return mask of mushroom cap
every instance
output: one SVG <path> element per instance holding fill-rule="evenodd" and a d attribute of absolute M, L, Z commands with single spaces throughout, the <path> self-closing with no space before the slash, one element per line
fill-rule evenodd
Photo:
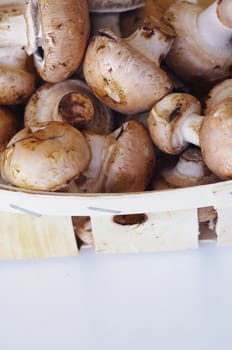
<path fill-rule="evenodd" d="M 80 192 L 95 193 L 99 192 L 104 193 L 111 193 L 144 191 L 147 187 L 152 177 L 155 164 L 155 154 L 153 146 L 148 133 L 143 124 L 134 120 L 127 122 L 110 134 L 105 136 L 93 134 L 86 132 L 85 135 L 90 145 L 92 152 L 92 158 L 88 168 L 76 182 L 76 191 Z"/>
<path fill-rule="evenodd" d="M 12 112 L 8 109 L 5 107 L 0 107 L 0 151 L 5 148 L 6 145 L 15 134 L 16 134 L 17 130 L 17 122 L 13 112 Z"/>
<path fill-rule="evenodd" d="M 225 99 L 230 98 L 231 95 L 232 97 L 232 79 L 225 79 L 225 80 L 217 84 L 209 91 L 207 100 L 206 101 L 206 107 L 204 111 L 204 114 L 207 115 L 214 106 L 221 102 Z"/>
<path fill-rule="evenodd" d="M 0 65 L 0 105 L 7 105 L 20 104 L 26 102 L 33 92 L 35 88 L 35 81 L 36 79 L 34 74 L 22 69 L 4 64 L 5 65 Z"/>
<path fill-rule="evenodd" d="M 82 61 L 85 51 L 89 34 L 89 16 L 87 2 L 86 0 L 70 0 L 60 1 L 52 0 L 46 1 L 42 0 L 38 0 L 38 13 L 40 24 L 42 39 L 41 37 L 42 42 L 34 53 L 34 58 L 35 66 L 39 74 L 44 81 L 54 83 L 59 82 L 67 78 L 78 69 Z M 33 6 L 32 2 L 28 2 L 29 11 L 33 12 Z M 29 27 L 28 31 L 30 31 L 29 16 L 25 15 Z"/>
<path fill-rule="evenodd" d="M 184 140 L 180 131 L 180 127 L 183 122 L 187 119 L 189 115 L 194 114 L 199 114 L 201 110 L 200 102 L 193 96 L 187 93 L 172 93 L 167 95 L 161 100 L 156 103 L 153 107 L 148 117 L 148 127 L 150 135 L 155 145 L 162 151 L 166 153 L 173 154 L 179 154 L 187 147 L 188 143 Z"/>
<path fill-rule="evenodd" d="M 88 86 L 83 81 L 75 79 L 68 79 L 62 82 L 54 84 L 49 83 L 45 83 L 36 90 L 27 103 L 24 115 L 24 126 L 29 127 L 41 122 L 54 121 L 61 121 L 68 122 L 74 126 L 83 130 L 90 130 L 96 133 L 103 134 L 109 134 L 113 129 L 113 116 L 112 112 L 108 107 L 95 97 Z M 71 93 L 76 93 L 80 95 L 80 102 L 74 101 L 74 105 L 75 113 L 73 113 L 69 105 L 64 107 L 67 109 L 65 116 L 61 109 L 61 104 L 63 99 Z M 88 115 L 93 114 L 92 118 L 86 125 L 80 126 L 80 120 L 85 118 L 85 115 Z"/>
<path fill-rule="evenodd" d="M 148 110 L 152 107 L 153 104 L 165 95 L 171 90 L 172 83 L 164 71 L 159 68 L 156 64 L 147 58 L 122 39 L 117 37 L 114 33 L 108 30 L 103 30 L 91 40 L 87 49 L 83 64 L 83 70 L 86 81 L 88 85 L 97 97 L 112 109 L 122 113 L 130 114 L 134 114 Z"/>
<path fill-rule="evenodd" d="M 145 4 L 146 0 L 88 0 L 89 11 L 92 12 L 119 12 L 128 11 L 136 8 L 141 7 Z"/>
<path fill-rule="evenodd" d="M 32 131 L 27 127 L 21 130 L 11 139 L 3 153 L 1 159 L 1 175 L 4 180 L 15 186 L 36 190 L 54 191 L 66 186 L 73 179 L 79 176 L 82 171 L 88 166 L 91 156 L 90 148 L 83 134 L 67 123 L 53 121 L 48 123 L 40 124 L 38 128 Z"/>
<path fill-rule="evenodd" d="M 140 122 L 133 120 L 121 124 L 123 125 L 117 129 L 107 137 L 106 143 L 102 154 L 103 162 L 101 172 L 101 176 L 103 180 L 103 192 L 129 192 L 144 191 L 147 187 L 153 175 L 155 164 L 155 151 L 148 133 L 144 126 Z"/>
<path fill-rule="evenodd" d="M 232 17 L 231 8 L 232 10 L 231 4 L 231 0 L 221 0 L 223 1 L 218 1 L 218 3 L 217 14 L 223 24 L 224 25 L 229 28 L 232 28 Z"/>
<path fill-rule="evenodd" d="M 204 119 L 202 126 L 200 130 L 200 145 L 202 152 L 203 158 L 205 162 L 208 167 L 215 175 L 224 180 L 232 178 L 232 159 L 231 155 L 232 143 L 232 98 L 228 98 L 221 103 L 219 103 L 213 107 Z"/>
<path fill-rule="evenodd" d="M 228 46 L 227 50 L 216 49 L 216 48 L 207 44 L 199 34 L 197 28 L 197 17 L 202 11 L 202 7 L 185 1 L 178 1 L 171 5 L 164 16 L 164 20 L 173 27 L 177 35 L 169 52 L 166 57 L 166 61 L 169 67 L 180 77 L 185 81 L 200 88 L 203 86 L 210 86 L 217 82 L 231 76 L 231 61 L 232 49 Z"/>

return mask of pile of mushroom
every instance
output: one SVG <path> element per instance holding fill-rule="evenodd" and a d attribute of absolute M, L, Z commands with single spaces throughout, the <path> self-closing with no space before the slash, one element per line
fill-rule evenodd
<path fill-rule="evenodd" d="M 199 153 L 204 169 L 195 166 L 196 173 L 193 177 L 187 170 L 186 186 L 199 185 L 206 182 L 232 179 L 231 135 L 232 119 L 232 0 L 167 1 L 151 0 L 108 1 L 80 0 L 51 1 L 34 0 L 22 1 L 17 5 L 0 5 L 0 122 L 2 126 L 0 136 L 0 169 L 2 181 L 12 185 L 39 191 L 62 191 L 79 193 L 114 192 L 126 192 L 156 190 L 158 185 L 152 185 L 158 174 L 157 164 L 168 154 L 175 159 L 180 158 L 171 172 L 166 167 L 161 172 L 166 184 L 182 170 L 186 170 L 186 163 L 191 147 L 195 145 L 195 155 Z M 206 181 L 200 182 L 195 177 L 206 169 L 210 174 Z M 80 225 L 90 232 L 89 218 L 85 218 Z M 178 186 L 171 181 L 168 187 Z M 88 235 L 87 241 L 93 241 Z"/>

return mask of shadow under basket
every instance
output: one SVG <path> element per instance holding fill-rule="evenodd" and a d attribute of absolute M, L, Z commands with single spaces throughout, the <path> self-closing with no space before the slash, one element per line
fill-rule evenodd
<path fill-rule="evenodd" d="M 108 194 L 71 194 L 31 191 L 4 185 L 0 185 L 0 259 L 23 259 L 72 256 L 81 254 L 83 245 L 79 249 L 71 217 L 78 216 L 90 216 L 92 233 L 94 241 L 94 248 L 96 253 L 133 253 L 169 251 L 195 249 L 199 247 L 199 242 L 204 241 L 214 242 L 217 246 L 232 246 L 232 180 L 213 184 L 179 189 L 171 189 L 163 191 L 150 191 L 138 193 Z M 198 208 L 208 207 L 212 206 L 216 210 L 217 218 L 212 227 L 207 222 L 199 225 L 198 216 Z"/>

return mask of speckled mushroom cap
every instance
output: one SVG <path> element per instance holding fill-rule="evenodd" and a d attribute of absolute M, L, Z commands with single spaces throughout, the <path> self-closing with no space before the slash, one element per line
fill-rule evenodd
<path fill-rule="evenodd" d="M 1 161 L 1 175 L 3 179 L 12 185 L 29 189 L 36 190 L 54 191 L 66 186 L 72 179 L 77 178 L 84 169 L 88 166 L 91 156 L 90 148 L 83 134 L 69 124 L 61 122 L 53 122 L 55 121 L 42 124 L 33 132 L 29 128 L 25 128 L 19 131 L 10 141 L 2 154 Z"/>
<path fill-rule="evenodd" d="M 232 143 L 232 98 L 228 98 L 221 103 L 219 103 L 212 108 L 209 113 L 205 118 L 200 131 L 200 145 L 202 152 L 203 157 L 205 162 L 208 167 L 215 175 L 224 180 L 232 178 L 232 159 L 231 155 Z"/>
<path fill-rule="evenodd" d="M 112 112 L 108 107 L 95 97 L 87 85 L 83 81 L 75 79 L 67 79 L 67 80 L 54 84 L 48 83 L 44 83 L 36 90 L 27 103 L 24 115 L 24 124 L 26 128 L 42 122 L 53 121 L 62 121 L 67 122 L 76 127 L 82 130 L 90 130 L 96 133 L 105 134 L 112 132 L 113 128 L 113 116 Z"/>
<path fill-rule="evenodd" d="M 88 0 L 88 3 L 90 12 L 117 12 L 128 11 L 142 6 L 145 4 L 146 0 L 96 0 Z"/>
<path fill-rule="evenodd" d="M 203 12 L 203 7 L 196 4 L 185 1 L 177 1 L 170 6 L 164 16 L 165 21 L 173 27 L 177 35 L 171 49 L 166 57 L 166 61 L 168 65 L 179 77 L 188 82 L 193 86 L 193 84 L 198 88 L 202 88 L 202 85 L 208 87 L 219 81 L 231 76 L 232 52 L 232 48 L 229 43 L 222 48 L 220 45 L 222 41 L 216 39 L 216 33 L 215 36 L 215 45 L 207 43 L 203 36 L 199 34 L 198 25 L 198 16 Z M 223 2 L 221 1 L 217 1 L 218 4 Z M 227 1 L 231 6 L 231 1 Z M 210 28 L 214 27 L 213 23 Z M 207 27 L 204 31 L 207 32 Z M 221 15 L 217 12 L 218 16 Z"/>
<path fill-rule="evenodd" d="M 27 50 L 28 54 L 33 54 L 36 69 L 43 80 L 54 83 L 64 80 L 77 70 L 81 63 L 83 58 L 89 34 L 89 16 L 87 2 L 86 0 L 69 0 L 61 1 L 51 0 L 47 1 L 41 0 L 29 0 L 26 6 L 25 14 L 25 18 L 27 22 L 28 38 L 28 45 Z"/>
<path fill-rule="evenodd" d="M 172 84 L 165 72 L 161 69 L 156 64 L 130 45 L 124 40 L 115 35 L 114 33 L 108 30 L 101 30 L 98 35 L 93 37 L 88 46 L 83 64 L 83 71 L 87 83 L 95 95 L 112 109 L 121 113 L 134 114 L 145 111 L 150 109 L 154 103 L 165 95 L 171 90 Z"/>

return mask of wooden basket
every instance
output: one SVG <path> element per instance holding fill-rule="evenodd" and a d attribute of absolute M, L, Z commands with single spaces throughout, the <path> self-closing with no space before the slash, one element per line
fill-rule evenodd
<path fill-rule="evenodd" d="M 35 192 L 4 185 L 0 185 L 0 212 L 1 218 L 0 223 L 0 259 L 11 259 L 70 256 L 79 254 L 72 222 L 72 216 L 90 216 L 95 244 L 95 252 L 100 253 L 116 253 L 149 252 L 191 249 L 199 248 L 199 226 L 197 214 L 197 208 L 209 206 L 213 206 L 216 210 L 218 215 L 216 227 L 216 236 L 208 239 L 215 239 L 218 246 L 232 245 L 231 217 L 232 181 L 225 181 L 214 184 L 178 189 L 173 189 L 162 191 L 152 191 L 137 193 L 115 194 L 74 194 Z M 123 214 L 144 214 L 144 222 L 131 225 L 120 225 L 113 220 L 114 216 Z"/>

